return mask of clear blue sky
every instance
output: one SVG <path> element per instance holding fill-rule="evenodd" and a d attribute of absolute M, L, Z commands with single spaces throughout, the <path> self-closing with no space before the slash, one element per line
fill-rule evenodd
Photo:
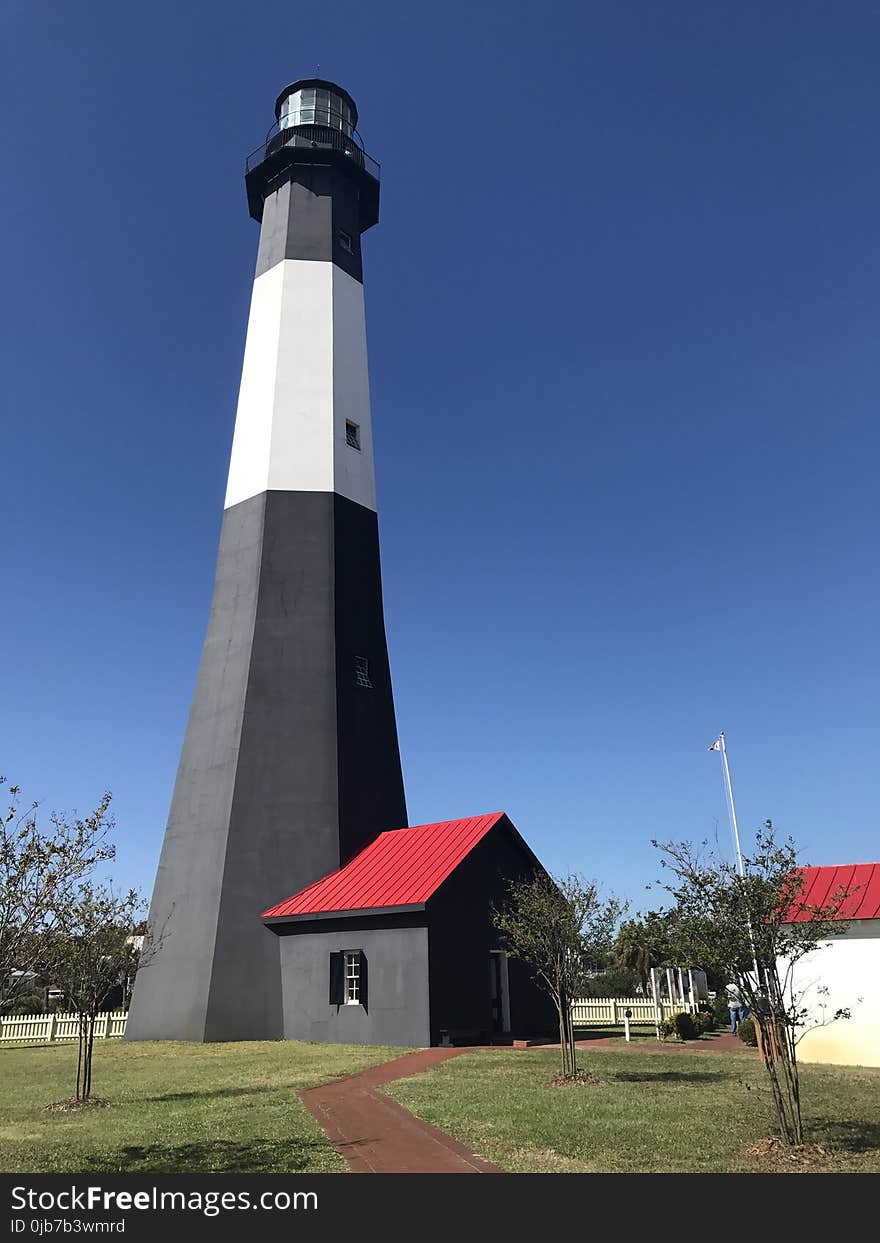
<path fill-rule="evenodd" d="M 873 3 L 555 3 L 275 3 L 38 4 L 12 0 L 6 7 L 0 102 L 7 137 L 2 215 L 2 711 L 0 769 L 48 807 L 89 808 L 106 786 L 116 796 L 120 881 L 151 888 L 207 619 L 258 231 L 246 212 L 242 160 L 264 137 L 278 89 L 317 68 L 356 96 L 367 150 L 383 163 L 382 221 L 365 239 L 368 320 L 387 623 L 411 822 L 505 809 L 552 871 L 578 869 L 643 907 L 658 868 L 651 837 L 729 838 L 714 738 L 726 729 L 743 831 L 770 817 L 794 835 L 813 864 L 880 859 L 877 798 L 880 221 L 878 154 L 880 12 Z"/>

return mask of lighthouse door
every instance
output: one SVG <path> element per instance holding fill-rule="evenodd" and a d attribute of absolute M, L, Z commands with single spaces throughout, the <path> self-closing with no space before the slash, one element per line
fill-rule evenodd
<path fill-rule="evenodd" d="M 501 1033 L 510 1031 L 510 1016 L 508 984 L 507 955 L 502 951 L 491 951 L 489 956 L 491 1013 L 491 1025 L 493 1033 Z"/>

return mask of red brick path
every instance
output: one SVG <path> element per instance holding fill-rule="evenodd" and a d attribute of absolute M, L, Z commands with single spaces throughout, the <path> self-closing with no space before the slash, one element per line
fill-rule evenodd
<path fill-rule="evenodd" d="M 302 1090 L 299 1097 L 354 1173 L 498 1173 L 502 1171 L 432 1125 L 422 1121 L 388 1097 L 374 1090 L 380 1085 L 422 1072 L 445 1060 L 474 1050 L 466 1047 L 455 1048 L 435 1047 L 414 1052 L 326 1085 Z M 696 1041 L 678 1043 L 641 1039 L 628 1044 L 620 1038 L 601 1038 L 576 1041 L 579 1049 L 612 1049 L 644 1053 L 758 1053 L 727 1033 Z M 559 1045 L 546 1044 L 541 1047 L 551 1049 Z"/>
<path fill-rule="evenodd" d="M 374 1090 L 379 1085 L 423 1071 L 449 1058 L 468 1052 L 468 1048 L 431 1048 L 412 1053 L 335 1082 L 301 1091 L 299 1097 L 353 1171 L 359 1173 L 501 1173 L 497 1167 L 475 1155 L 466 1147 L 431 1125 L 418 1119 L 391 1099 Z"/>

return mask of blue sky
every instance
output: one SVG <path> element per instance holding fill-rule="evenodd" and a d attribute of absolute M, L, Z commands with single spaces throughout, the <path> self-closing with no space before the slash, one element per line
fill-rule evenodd
<path fill-rule="evenodd" d="M 880 859 L 876 782 L 880 258 L 876 4 L 614 2 L 555 4 L 251 3 L 37 5 L 10 0 L 0 88 L 8 137 L 2 215 L 3 570 L 1 771 L 48 807 L 87 809 L 109 787 L 118 813 L 119 880 L 151 888 L 207 618 L 258 232 L 247 214 L 241 167 L 268 129 L 277 90 L 318 67 L 357 98 L 366 149 L 383 163 L 382 222 L 365 237 L 366 288 L 386 612 L 411 823 L 505 808 L 551 870 L 578 869 L 643 908 L 658 868 L 651 837 L 713 838 L 730 850 L 718 760 L 705 749 L 725 729 L 743 834 L 771 816 L 816 864 Z"/>

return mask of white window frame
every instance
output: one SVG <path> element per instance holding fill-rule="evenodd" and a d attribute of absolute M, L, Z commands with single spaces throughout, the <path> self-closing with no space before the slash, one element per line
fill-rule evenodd
<path fill-rule="evenodd" d="M 343 976 L 344 984 L 344 1005 L 360 1005 L 360 969 L 361 951 L 355 950 L 353 951 L 344 951 L 344 972 Z"/>

